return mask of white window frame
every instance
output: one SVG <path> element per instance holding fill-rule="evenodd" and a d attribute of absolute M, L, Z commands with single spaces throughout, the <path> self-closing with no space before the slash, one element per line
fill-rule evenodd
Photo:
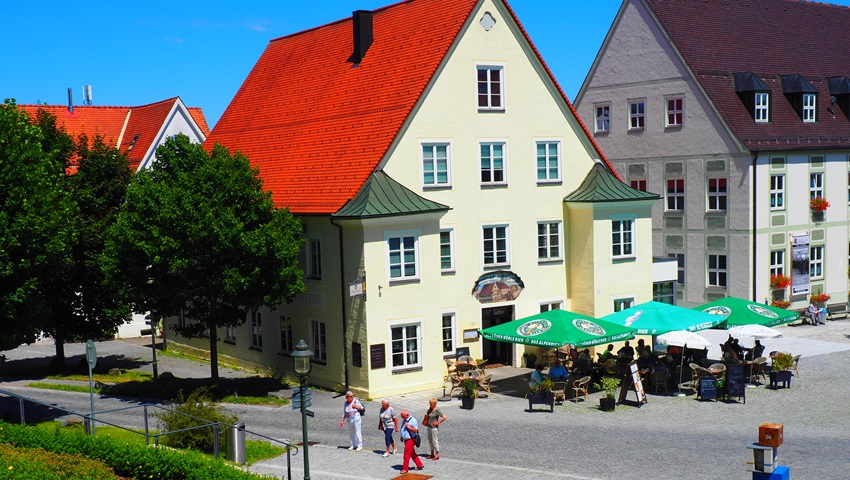
<path fill-rule="evenodd" d="M 665 211 L 683 211 L 685 204 L 685 182 L 684 178 L 675 178 L 666 178 L 665 201 Z M 675 181 L 673 190 L 670 189 L 671 183 Z M 672 200 L 674 208 L 671 208 L 671 200 Z M 681 190 L 678 186 L 681 181 Z"/>
<path fill-rule="evenodd" d="M 455 254 L 455 227 L 444 227 L 440 229 L 440 264 L 442 272 L 454 272 L 456 269 Z M 448 244 L 444 243 L 444 235 L 448 235 Z M 448 260 L 448 266 L 444 264 L 444 260 Z M 444 248 L 448 248 L 448 252 L 444 252 Z"/>
<path fill-rule="evenodd" d="M 321 280 L 322 274 L 321 240 L 313 238 L 308 238 L 306 242 L 307 254 L 307 278 Z"/>
<path fill-rule="evenodd" d="M 540 313 L 544 313 L 548 311 L 555 310 L 563 310 L 564 308 L 565 302 L 563 298 L 556 298 L 538 299 L 539 311 Z"/>
<path fill-rule="evenodd" d="M 441 319 L 441 349 L 442 347 L 444 357 L 450 357 L 454 358 L 456 349 L 459 344 L 459 339 L 457 333 L 457 311 L 453 310 L 446 310 L 442 312 Z M 448 321 L 448 325 L 446 325 L 447 319 Z"/>
<path fill-rule="evenodd" d="M 706 271 L 707 275 L 707 286 L 711 287 L 726 288 L 728 285 L 728 256 L 725 254 L 707 254 L 707 267 Z M 721 257 L 723 265 L 721 267 Z"/>
<path fill-rule="evenodd" d="M 637 254 L 636 249 L 636 219 L 634 216 L 620 215 L 613 215 L 610 217 L 611 225 L 611 254 L 613 260 L 631 259 L 636 258 Z M 618 246 L 620 253 L 617 253 Z M 628 240 L 625 238 L 628 234 Z M 626 253 L 627 249 L 631 251 Z"/>
<path fill-rule="evenodd" d="M 785 188 L 785 174 L 772 174 L 770 180 L 770 210 L 784 210 L 785 208 L 784 198 Z"/>
<path fill-rule="evenodd" d="M 809 184 L 810 196 L 810 200 L 819 197 L 824 198 L 824 178 L 823 180 L 824 172 L 810 172 L 810 180 Z"/>
<path fill-rule="evenodd" d="M 479 178 L 481 186 L 507 185 L 508 181 L 508 149 L 507 142 L 502 140 L 489 140 L 487 141 L 479 141 L 478 145 L 479 159 Z M 501 146 L 501 168 L 495 168 L 496 157 L 494 153 L 494 147 Z M 485 157 L 483 150 L 486 146 L 488 153 L 487 157 L 490 166 L 485 169 L 483 165 Z M 486 181 L 482 178 L 485 172 L 489 173 L 490 180 Z M 495 180 L 497 173 L 501 173 L 502 180 Z"/>
<path fill-rule="evenodd" d="M 416 368 L 421 368 L 423 364 L 423 348 L 422 326 L 424 322 L 420 319 L 408 319 L 389 323 L 388 336 L 389 342 L 389 363 L 391 371 L 405 370 Z M 400 339 L 396 339 L 392 333 L 399 328 L 402 334 Z M 408 327 L 415 327 L 416 331 L 414 336 L 409 336 Z M 415 349 L 410 349 L 409 346 L 410 339 L 415 341 Z M 411 361 L 409 356 L 414 351 L 416 355 L 416 361 Z M 399 354 L 401 360 L 400 364 L 396 364 Z M 401 347 L 399 352 L 396 351 L 397 344 Z"/>
<path fill-rule="evenodd" d="M 279 318 L 279 330 L 280 352 L 281 353 L 289 355 L 294 349 L 294 338 L 292 317 L 290 316 L 281 315 Z"/>
<path fill-rule="evenodd" d="M 420 280 L 420 263 L 419 240 L 421 234 L 421 230 L 406 230 L 404 231 L 391 231 L 385 232 L 384 237 L 386 256 L 386 278 L 389 283 L 416 280 Z M 393 277 L 393 269 L 396 264 L 392 262 L 394 251 L 391 247 L 391 241 L 399 239 L 399 258 L 400 274 Z M 405 261 L 405 253 L 412 252 L 414 256 L 413 262 L 414 274 L 406 274 L 406 266 L 412 263 Z M 412 248 L 408 248 L 406 244 L 406 238 L 412 238 L 413 243 Z"/>
<path fill-rule="evenodd" d="M 684 285 L 686 280 L 685 271 L 685 253 L 668 253 L 668 257 L 672 258 L 676 258 L 677 262 L 677 279 L 676 281 L 677 285 Z"/>
<path fill-rule="evenodd" d="M 595 128 L 594 133 L 606 133 L 610 132 L 610 119 L 611 103 L 605 103 L 594 105 L 594 116 L 595 120 L 594 124 Z"/>
<path fill-rule="evenodd" d="M 485 268 L 490 267 L 497 267 L 510 265 L 511 256 L 510 253 L 510 225 L 505 223 L 492 224 L 482 225 L 481 230 L 481 240 L 482 254 L 481 261 Z M 498 258 L 500 252 L 504 252 L 505 260 L 500 262 Z M 503 240 L 505 245 L 504 249 L 499 249 L 497 243 Z M 499 229 L 504 229 L 504 236 L 500 238 L 497 234 Z M 492 239 L 487 240 L 487 230 L 492 230 Z M 486 248 L 489 241 L 493 243 L 492 249 Z M 487 262 L 488 252 L 492 257 L 492 261 Z"/>
<path fill-rule="evenodd" d="M 630 308 L 635 305 L 635 301 L 636 295 L 632 294 L 626 295 L 612 296 L 611 299 L 612 313 L 614 313 Z"/>
<path fill-rule="evenodd" d="M 476 75 L 475 79 L 476 91 L 476 103 L 478 111 L 505 111 L 506 107 L 506 91 L 505 66 L 499 64 L 487 63 L 485 64 L 477 64 L 475 67 Z M 492 71 L 499 71 L 499 78 L 496 82 L 492 78 Z M 486 77 L 483 81 L 480 77 L 481 71 L 487 71 Z M 498 85 L 499 93 L 494 93 L 493 85 Z M 482 98 L 486 100 L 483 106 L 481 102 Z M 498 102 L 494 102 L 494 98 L 498 98 Z M 482 92 L 482 86 L 485 91 Z"/>
<path fill-rule="evenodd" d="M 707 211 L 726 211 L 728 207 L 728 179 L 725 177 L 713 177 L 706 180 L 706 190 L 707 196 L 706 207 Z M 712 182 L 716 183 L 712 188 Z"/>
<path fill-rule="evenodd" d="M 310 319 L 310 346 L 313 353 L 313 357 L 312 361 L 322 364 L 327 364 L 327 355 L 328 351 L 327 342 L 327 323 L 318 319 Z"/>
<path fill-rule="evenodd" d="M 770 96 L 769 92 L 754 92 L 754 118 L 756 123 L 765 123 L 769 122 L 769 110 Z"/>
<path fill-rule="evenodd" d="M 680 127 L 683 125 L 684 115 L 684 100 L 683 96 L 673 96 L 665 98 L 665 125 L 667 128 L 676 127 Z M 673 108 L 671 108 L 671 102 L 673 102 Z"/>
<path fill-rule="evenodd" d="M 558 261 L 562 260 L 563 230 L 561 220 L 537 221 L 537 258 L 538 262 Z M 553 226 L 557 230 L 553 234 L 552 230 Z M 546 230 L 541 232 L 541 227 Z"/>
<path fill-rule="evenodd" d="M 814 123 L 816 120 L 816 105 L 817 95 L 813 93 L 804 93 L 802 96 L 802 118 L 804 123 Z"/>
<path fill-rule="evenodd" d="M 823 279 L 824 277 L 823 271 L 824 249 L 825 251 L 824 245 L 810 245 L 809 270 L 810 271 L 809 276 L 810 279 Z"/>
<path fill-rule="evenodd" d="M 446 188 L 452 186 L 452 146 L 450 142 L 438 140 L 420 141 L 419 153 L 420 155 L 421 179 L 423 188 Z M 446 180 L 441 182 L 439 179 L 439 173 L 443 171 L 439 169 L 438 153 L 437 149 L 444 146 L 446 155 L 445 162 L 445 172 Z M 426 178 L 426 163 L 430 163 L 432 168 L 431 173 L 433 176 L 433 180 L 429 182 Z M 432 158 L 426 160 L 426 150 L 430 149 L 432 154 Z"/>
<path fill-rule="evenodd" d="M 779 250 L 770 250 L 770 273 L 771 277 L 777 275 L 785 275 L 785 265 L 786 249 L 781 249 Z"/>
<path fill-rule="evenodd" d="M 261 350 L 263 349 L 263 333 L 262 316 L 260 312 L 256 311 L 249 312 L 249 348 Z"/>
<path fill-rule="evenodd" d="M 535 147 L 536 171 L 535 169 L 536 181 L 538 184 L 549 183 L 557 183 L 562 181 L 562 165 L 561 140 L 550 140 L 542 139 L 535 141 Z M 553 167 L 551 148 L 554 144 L 555 149 L 554 157 L 554 165 Z M 544 150 L 542 157 L 540 151 L 542 146 Z M 541 167 L 541 160 L 543 164 Z"/>
<path fill-rule="evenodd" d="M 628 100 L 628 130 L 642 130 L 645 128 L 646 110 L 646 100 L 643 99 Z"/>
<path fill-rule="evenodd" d="M 235 326 L 224 326 L 224 343 L 236 344 L 237 341 L 236 328 Z"/>

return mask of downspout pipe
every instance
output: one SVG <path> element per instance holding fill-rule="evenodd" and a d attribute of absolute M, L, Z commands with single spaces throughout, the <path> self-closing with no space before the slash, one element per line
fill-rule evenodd
<path fill-rule="evenodd" d="M 757 166 L 759 155 L 759 151 L 755 150 L 752 153 L 752 169 L 753 173 L 752 178 L 752 236 L 752 302 L 758 302 L 757 297 L 756 285 L 757 277 L 757 260 L 758 256 L 757 249 L 757 204 L 757 184 Z"/>
<path fill-rule="evenodd" d="M 346 285 L 344 272 L 345 264 L 344 259 L 343 236 L 342 226 L 334 221 L 333 217 L 329 218 L 331 224 L 337 228 L 338 232 L 339 255 L 340 261 L 340 291 L 343 338 L 343 362 L 344 384 L 343 392 L 349 390 L 348 335 L 348 318 L 346 314 Z"/>

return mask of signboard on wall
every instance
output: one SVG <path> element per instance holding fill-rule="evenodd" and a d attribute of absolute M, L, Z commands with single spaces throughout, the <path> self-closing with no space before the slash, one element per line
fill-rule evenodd
<path fill-rule="evenodd" d="M 509 271 L 497 271 L 481 275 L 475 283 L 472 293 L 474 297 L 482 303 L 494 303 L 512 301 L 516 299 L 521 293 L 525 286 L 519 276 Z"/>
<path fill-rule="evenodd" d="M 791 274 L 792 280 L 791 291 L 791 295 L 806 294 L 810 292 L 809 280 L 810 240 L 809 235 L 792 236 L 792 265 Z"/>

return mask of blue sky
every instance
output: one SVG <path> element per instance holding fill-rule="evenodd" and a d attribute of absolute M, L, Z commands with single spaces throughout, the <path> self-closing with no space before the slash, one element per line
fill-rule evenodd
<path fill-rule="evenodd" d="M 390 4 L 396 0 L 252 0 L 241 2 L 214 0 L 199 2 L 150 0 L 145 2 L 130 2 L 93 0 L 82 2 L 48 0 L 37 2 L 14 1 L 4 4 L 4 25 L 0 33 L 0 62 L 4 71 L 0 77 L 0 98 L 15 98 L 19 104 L 45 103 L 67 105 L 67 89 L 71 86 L 75 104 L 82 104 L 82 85 L 92 84 L 94 105 L 136 106 L 178 96 L 188 105 L 202 107 L 211 127 L 215 124 L 270 40 L 350 16 L 353 10 L 369 10 Z M 576 95 L 621 3 L 612 0 L 508 0 L 570 100 Z"/>
<path fill-rule="evenodd" d="M 67 88 L 72 87 L 75 104 L 81 104 L 83 84 L 92 84 L 94 105 L 136 106 L 178 96 L 188 105 L 202 107 L 211 127 L 215 124 L 270 40 L 350 16 L 354 9 L 370 10 L 390 4 L 396 0 L 250 0 L 241 2 L 214 0 L 199 2 L 150 0 L 145 2 L 44 0 L 37 2 L 12 1 L 4 3 L 4 24 L 0 34 L 0 64 L 4 67 L 0 79 L 0 98 L 14 98 L 21 104 L 43 103 L 67 105 Z M 621 4 L 614 0 L 508 0 L 569 99 L 575 97 Z M 832 0 L 836 3 L 849 4 L 850 0 Z"/>

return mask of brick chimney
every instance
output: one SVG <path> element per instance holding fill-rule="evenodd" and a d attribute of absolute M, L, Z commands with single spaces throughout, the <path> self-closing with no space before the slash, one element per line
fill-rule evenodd
<path fill-rule="evenodd" d="M 351 63 L 358 64 L 362 61 L 373 41 L 373 12 L 365 10 L 358 10 L 353 12 L 352 22 L 353 26 L 353 53 L 347 61 Z"/>

